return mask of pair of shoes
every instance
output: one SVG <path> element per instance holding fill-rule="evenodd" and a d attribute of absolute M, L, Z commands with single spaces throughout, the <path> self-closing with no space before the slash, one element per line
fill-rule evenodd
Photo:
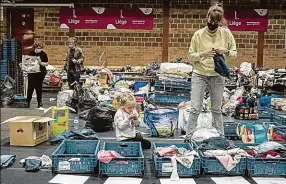
<path fill-rule="evenodd" d="M 38 108 L 44 107 L 43 106 L 42 101 L 38 102 Z"/>
<path fill-rule="evenodd" d="M 24 105 L 26 108 L 30 108 L 30 102 L 25 102 Z"/>

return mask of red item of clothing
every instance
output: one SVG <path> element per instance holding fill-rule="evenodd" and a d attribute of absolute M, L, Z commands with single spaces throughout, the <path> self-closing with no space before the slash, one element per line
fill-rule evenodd
<path fill-rule="evenodd" d="M 278 141 L 285 142 L 285 138 L 284 140 L 282 136 L 277 134 L 273 132 L 272 137 L 273 141 Z"/>
<path fill-rule="evenodd" d="M 278 153 L 275 151 L 271 151 L 273 150 L 269 151 L 265 153 L 261 153 L 259 156 L 262 158 L 266 158 L 268 154 L 269 155 L 274 157 L 277 156 Z M 248 154 L 254 157 L 257 156 L 257 155 L 254 150 L 250 150 L 249 152 L 248 150 Z"/>
<path fill-rule="evenodd" d="M 256 152 L 255 154 L 254 150 L 250 150 L 249 152 L 248 150 L 248 154 L 254 157 L 256 156 Z"/>

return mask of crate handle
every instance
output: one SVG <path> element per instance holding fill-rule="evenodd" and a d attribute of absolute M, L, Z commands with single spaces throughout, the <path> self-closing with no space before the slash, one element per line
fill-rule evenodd
<path fill-rule="evenodd" d="M 128 145 L 124 144 L 119 144 L 120 147 L 128 147 Z"/>
<path fill-rule="evenodd" d="M 280 162 L 280 158 L 279 160 L 271 161 L 264 161 L 262 160 L 263 163 L 272 164 L 276 164 Z"/>

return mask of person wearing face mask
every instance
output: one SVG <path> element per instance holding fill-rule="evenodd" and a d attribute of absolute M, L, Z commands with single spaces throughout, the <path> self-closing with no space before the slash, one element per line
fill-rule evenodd
<path fill-rule="evenodd" d="M 67 74 L 68 84 L 70 89 L 74 89 L 74 86 L 72 85 L 75 81 L 79 82 L 80 77 L 80 73 L 83 68 L 84 58 L 84 56 L 81 48 L 77 46 L 77 40 L 74 36 L 73 38 L 69 38 L 68 42 L 68 46 L 69 46 L 66 58 L 66 60 L 64 68 L 66 70 Z"/>
<path fill-rule="evenodd" d="M 191 40 L 188 57 L 194 66 L 192 77 L 191 104 L 192 104 L 186 132 L 186 141 L 190 141 L 193 135 L 196 130 L 198 117 L 201 112 L 204 94 L 207 87 L 209 91 L 211 100 L 211 108 L 213 119 L 213 125 L 223 136 L 224 132 L 221 108 L 224 89 L 224 78 L 214 71 L 215 66 L 213 57 L 217 54 L 223 55 L 225 59 L 235 59 L 237 56 L 236 44 L 233 36 L 229 29 L 221 26 L 224 19 L 224 10 L 220 4 L 215 4 L 208 9 L 207 18 L 207 26 L 195 32 Z"/>
<path fill-rule="evenodd" d="M 39 63 L 40 67 L 40 72 L 38 73 L 29 73 L 28 76 L 28 83 L 27 100 L 26 105 L 29 109 L 30 108 L 30 104 L 34 90 L 36 90 L 38 106 L 38 108 L 41 108 L 43 106 L 42 99 L 42 85 L 45 77 L 47 73 L 46 66 L 48 66 L 48 58 L 47 54 L 43 51 L 43 46 L 41 42 L 36 40 L 33 46 L 33 50 L 30 51 L 28 55 L 40 57 Z"/>

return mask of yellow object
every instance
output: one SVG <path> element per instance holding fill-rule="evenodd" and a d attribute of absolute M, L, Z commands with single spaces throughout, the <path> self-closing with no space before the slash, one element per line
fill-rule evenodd
<path fill-rule="evenodd" d="M 13 118 L 14 120 L 9 121 L 10 145 L 17 146 L 35 146 L 39 144 L 48 140 L 49 139 L 48 132 L 48 122 L 52 119 L 50 118 L 34 116 L 23 116 L 21 117 L 17 117 Z"/>
<path fill-rule="evenodd" d="M 208 28 L 203 28 L 197 31 L 196 31 L 191 40 L 191 45 L 190 45 L 188 57 L 190 61 L 194 64 L 194 72 L 201 75 L 210 76 L 216 76 L 220 75 L 218 73 L 214 71 L 215 66 L 214 65 L 213 57 L 211 55 L 208 57 L 201 57 L 199 53 L 206 51 L 211 51 L 214 47 L 214 49 L 218 49 L 229 50 L 229 55 L 224 57 L 227 59 L 228 58 L 233 59 L 237 56 L 235 39 L 229 29 L 225 28 L 219 27 L 217 31 L 215 33 L 211 33 L 206 29 Z"/>
<path fill-rule="evenodd" d="M 108 87 L 107 81 L 108 75 L 107 73 L 100 73 L 98 79 L 98 81 L 101 87 L 106 88 Z"/>
<path fill-rule="evenodd" d="M 68 107 L 64 106 L 65 107 L 58 107 L 54 106 L 53 108 L 52 106 L 52 120 L 53 118 L 52 125 L 52 136 L 55 136 L 60 135 L 67 131 L 68 131 L 68 125 L 69 115 L 69 111 Z"/>

